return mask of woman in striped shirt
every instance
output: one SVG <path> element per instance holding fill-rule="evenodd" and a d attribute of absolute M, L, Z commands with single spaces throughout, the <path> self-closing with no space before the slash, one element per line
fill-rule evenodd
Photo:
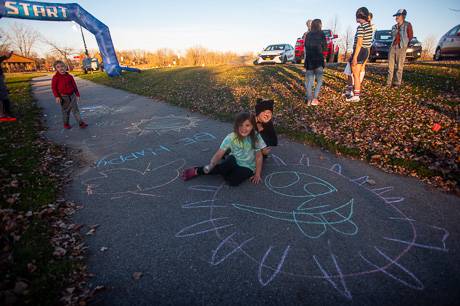
<path fill-rule="evenodd" d="M 346 102 L 359 102 L 360 100 L 361 83 L 360 76 L 363 64 L 365 63 L 368 58 L 371 45 L 372 45 L 373 30 L 369 22 L 369 10 L 365 7 L 360 7 L 356 13 L 356 20 L 359 24 L 355 36 L 352 55 L 350 59 L 353 77 L 349 76 L 348 79 L 348 88 L 346 96 Z"/>

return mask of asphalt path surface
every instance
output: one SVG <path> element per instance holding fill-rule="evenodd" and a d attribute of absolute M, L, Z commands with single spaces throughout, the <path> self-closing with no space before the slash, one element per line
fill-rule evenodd
<path fill-rule="evenodd" d="M 89 280 L 92 287 L 103 285 L 108 289 L 98 295 L 93 303 L 103 305 L 452 305 L 460 300 L 460 237 L 459 233 L 460 203 L 457 197 L 434 190 L 415 179 L 385 173 L 360 161 L 337 157 L 317 148 L 296 143 L 283 138 L 264 163 L 262 184 L 256 185 L 246 182 L 238 187 L 228 187 L 220 176 L 203 176 L 184 183 L 178 175 L 184 167 L 206 164 L 233 126 L 149 98 L 77 79 L 82 98 L 79 108 L 89 127 L 80 130 L 71 117 L 72 130 L 64 130 L 59 106 L 55 104 L 50 88 L 50 76 L 33 80 L 34 94 L 43 111 L 48 128 L 47 137 L 57 143 L 68 146 L 74 154 L 84 161 L 84 165 L 74 171 L 74 177 L 67 189 L 67 197 L 83 206 L 75 216 L 75 222 L 86 225 L 83 234 L 98 225 L 93 235 L 85 235 L 88 251 L 88 268 L 95 276 Z"/>

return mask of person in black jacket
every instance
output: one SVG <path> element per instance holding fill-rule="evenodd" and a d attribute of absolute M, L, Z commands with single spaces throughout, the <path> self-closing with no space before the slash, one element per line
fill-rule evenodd
<path fill-rule="evenodd" d="M 255 110 L 256 116 L 255 115 L 257 130 L 261 136 L 267 146 L 267 147 L 262 150 L 263 156 L 266 157 L 270 151 L 270 147 L 277 146 L 278 142 L 277 135 L 273 123 L 273 114 L 274 100 L 265 100 L 259 98 L 256 102 Z"/>
<path fill-rule="evenodd" d="M 319 105 L 318 97 L 322 84 L 323 74 L 323 70 L 325 66 L 325 61 L 323 53 L 327 48 L 326 38 L 321 28 L 322 27 L 322 23 L 320 19 L 313 19 L 311 26 L 311 31 L 307 33 L 304 43 L 305 49 L 305 61 L 304 65 L 306 70 L 306 100 L 308 105 Z M 316 78 L 317 83 L 313 95 L 312 88 Z"/>
<path fill-rule="evenodd" d="M 6 60 L 10 58 L 14 52 L 10 52 L 10 53 L 6 55 L 0 56 L 0 121 L 14 121 L 17 119 L 12 116 L 11 112 L 10 99 L 9 101 L 8 91 L 6 86 L 2 66 L 1 68 L 1 63 Z"/>

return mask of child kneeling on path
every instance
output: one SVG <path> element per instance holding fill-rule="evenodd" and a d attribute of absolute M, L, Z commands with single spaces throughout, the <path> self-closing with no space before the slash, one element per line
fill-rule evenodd
<path fill-rule="evenodd" d="M 267 147 L 262 150 L 263 157 L 266 158 L 270 152 L 270 147 L 277 146 L 278 140 L 276 132 L 273 123 L 273 116 L 274 100 L 265 100 L 260 98 L 256 100 L 255 110 L 256 118 L 255 116 L 257 130 Z"/>
<path fill-rule="evenodd" d="M 237 186 L 247 179 L 250 179 L 254 184 L 258 184 L 261 180 L 261 176 L 263 160 L 261 150 L 265 148 L 266 146 L 261 136 L 255 130 L 255 118 L 248 113 L 241 113 L 236 116 L 232 133 L 228 134 L 225 138 L 217 151 L 212 158 L 209 164 L 205 166 L 188 168 L 182 174 L 182 179 L 186 181 L 191 179 L 200 175 L 208 175 L 221 174 L 230 186 Z M 229 148 L 230 154 L 224 161 L 222 159 Z"/>
<path fill-rule="evenodd" d="M 72 75 L 67 72 L 67 68 L 64 62 L 60 61 L 55 61 L 54 66 L 57 72 L 52 79 L 52 88 L 53 94 L 56 100 L 56 103 L 61 105 L 64 127 L 66 129 L 70 129 L 71 127 L 69 123 L 70 112 L 72 112 L 81 129 L 87 127 L 87 125 L 81 118 L 78 106 L 78 102 L 80 101 L 80 95 L 75 81 Z"/>
<path fill-rule="evenodd" d="M 356 13 L 356 21 L 360 24 L 357 28 L 354 40 L 353 51 L 350 61 L 351 68 L 353 77 L 349 76 L 348 79 L 348 89 L 346 95 L 346 102 L 360 102 L 361 84 L 361 80 L 360 76 L 362 71 L 362 67 L 369 57 L 370 48 L 372 44 L 373 32 L 371 25 L 369 23 L 369 10 L 365 7 L 360 7 Z"/>

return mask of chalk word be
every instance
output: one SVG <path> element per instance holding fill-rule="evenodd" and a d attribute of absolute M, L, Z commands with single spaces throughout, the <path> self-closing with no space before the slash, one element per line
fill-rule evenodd
<path fill-rule="evenodd" d="M 179 146 L 187 146 L 196 143 L 214 140 L 217 138 L 210 133 L 202 132 L 189 137 L 179 139 L 175 144 L 171 145 L 159 145 L 153 148 L 146 148 L 139 151 L 122 154 L 110 160 L 106 159 L 101 159 L 96 162 L 96 167 L 103 167 L 109 165 L 116 165 L 121 164 L 149 156 L 156 156 L 167 153 L 172 152 L 172 148 Z"/>

